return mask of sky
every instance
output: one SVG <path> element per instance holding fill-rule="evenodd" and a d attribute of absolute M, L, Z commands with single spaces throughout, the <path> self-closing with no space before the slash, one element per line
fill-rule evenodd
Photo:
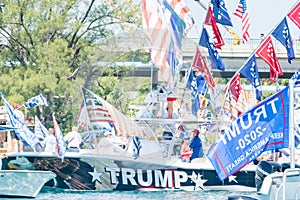
<path fill-rule="evenodd" d="M 299 0 L 246 0 L 247 4 L 250 21 L 250 28 L 249 30 L 251 39 L 259 39 L 261 33 L 263 33 L 268 36 L 272 31 L 281 21 L 287 14 L 291 9 Z M 186 0 L 186 3 L 190 10 L 192 15 L 195 20 L 197 29 L 191 30 L 188 36 L 193 38 L 197 38 L 201 31 L 204 20 L 206 15 L 206 12 L 198 3 L 193 0 Z M 233 29 L 241 38 L 241 20 L 233 14 L 238 4 L 239 0 L 224 0 L 228 12 L 231 18 L 233 25 Z M 288 17 L 288 24 L 293 39 L 299 39 L 300 33 L 299 29 Z M 219 25 L 220 32 L 224 38 L 232 38 L 221 25 Z M 200 0 L 205 7 L 207 7 L 210 0 Z"/>

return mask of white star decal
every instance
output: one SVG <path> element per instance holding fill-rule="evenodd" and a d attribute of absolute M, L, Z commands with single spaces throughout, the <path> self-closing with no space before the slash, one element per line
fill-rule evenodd
<path fill-rule="evenodd" d="M 96 168 L 95 167 L 93 172 L 88 172 L 91 176 L 92 174 L 92 182 L 94 182 L 96 180 L 98 180 L 101 184 L 100 177 L 103 173 L 99 172 L 101 173 L 97 172 Z"/>
<path fill-rule="evenodd" d="M 197 176 L 194 171 L 193 171 L 192 175 L 188 176 L 191 180 L 195 180 L 197 177 Z"/>
<path fill-rule="evenodd" d="M 235 181 L 234 182 L 238 183 L 235 178 L 237 177 L 232 175 L 230 176 L 229 176 L 228 180 L 229 178 L 229 182 Z"/>
<path fill-rule="evenodd" d="M 203 191 L 204 190 L 204 186 L 203 184 L 208 181 L 200 178 L 203 176 L 199 174 L 197 176 L 194 171 L 193 171 L 192 175 L 188 177 L 195 183 L 194 191 L 195 190 L 200 187 Z"/>

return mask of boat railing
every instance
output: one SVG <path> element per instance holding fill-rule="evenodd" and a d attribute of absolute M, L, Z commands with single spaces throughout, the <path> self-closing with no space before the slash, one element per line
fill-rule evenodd
<path fill-rule="evenodd" d="M 287 177 L 291 175 L 296 176 L 300 176 L 300 169 L 298 168 L 288 168 L 290 169 L 286 169 L 283 174 L 282 181 L 282 193 L 283 191 L 282 195 L 284 196 L 282 196 L 284 200 L 286 199 L 286 196 L 290 196 L 291 195 L 287 195 L 286 192 L 290 192 L 290 191 L 287 187 L 288 180 Z M 297 195 L 300 191 L 300 185 L 298 185 L 298 189 L 294 191 L 294 192 L 293 196 L 296 197 L 292 199 L 298 199 L 298 195 Z M 279 187 L 276 194 L 276 199 L 278 199 L 278 196 L 281 189 L 281 187 Z"/>

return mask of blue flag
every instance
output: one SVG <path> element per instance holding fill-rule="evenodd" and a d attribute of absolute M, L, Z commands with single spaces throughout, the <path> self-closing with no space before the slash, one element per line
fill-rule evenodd
<path fill-rule="evenodd" d="M 174 47 L 174 43 L 172 39 L 167 55 L 167 62 L 170 68 L 171 68 L 172 76 L 174 76 L 175 75 L 178 63 L 178 58 L 176 56 L 176 49 Z"/>
<path fill-rule="evenodd" d="M 216 20 L 219 24 L 230 26 L 233 26 L 229 15 L 226 8 L 224 0 L 211 0 L 211 3 L 213 6 L 214 15 Z"/>
<path fill-rule="evenodd" d="M 9 121 L 11 126 L 16 128 L 18 129 L 14 130 L 17 137 L 27 146 L 31 146 L 35 152 L 35 145 L 43 146 L 40 144 L 38 137 L 34 134 L 32 132 L 24 123 L 24 122 L 19 116 L 17 113 L 18 112 L 22 112 L 18 110 L 13 110 L 9 103 L 6 100 L 1 93 L 2 99 L 3 101 L 7 111 L 7 113 L 9 117 Z"/>
<path fill-rule="evenodd" d="M 188 78 L 186 88 L 188 89 L 192 89 L 192 84 L 194 77 L 194 72 L 191 70 Z"/>
<path fill-rule="evenodd" d="M 133 136 L 133 158 L 135 159 L 139 158 L 140 154 L 140 150 L 142 147 L 140 140 L 138 136 Z"/>
<path fill-rule="evenodd" d="M 284 18 L 281 22 L 275 29 L 272 33 L 273 36 L 286 48 L 288 57 L 288 61 L 291 65 L 291 60 L 295 58 L 295 57 L 292 40 L 288 25 L 286 18 L 285 16 Z"/>
<path fill-rule="evenodd" d="M 295 87 L 299 87 L 300 85 L 300 70 L 299 68 L 297 72 L 295 72 L 295 73 L 291 78 L 293 81 L 294 79 L 294 85 Z"/>
<path fill-rule="evenodd" d="M 261 102 L 262 92 L 260 81 L 260 78 L 258 73 L 258 69 L 257 67 L 255 55 L 252 55 L 244 65 L 240 71 L 241 74 L 248 79 L 255 89 L 256 91 L 256 99 Z"/>
<path fill-rule="evenodd" d="M 191 100 L 192 104 L 191 106 L 192 114 L 196 116 L 198 111 L 200 108 L 200 100 L 199 98 L 197 89 L 198 89 L 196 80 L 195 79 L 194 73 L 195 72 L 191 71 L 189 76 L 188 81 L 186 88 L 188 88 L 192 90 L 191 96 Z"/>
<path fill-rule="evenodd" d="M 43 94 L 40 94 L 36 96 L 29 99 L 23 106 L 25 108 L 32 108 L 37 106 L 42 105 L 48 106 L 47 100 L 44 96 Z"/>
<path fill-rule="evenodd" d="M 207 156 L 216 170 L 220 180 L 224 180 L 258 157 L 263 151 L 289 147 L 289 97 L 288 95 L 289 87 L 286 88 L 271 96 L 240 116 L 225 130 L 216 143 L 211 146 L 207 154 Z"/>
<path fill-rule="evenodd" d="M 198 94 L 202 94 L 203 95 L 205 94 L 207 90 L 207 86 L 205 78 L 201 75 L 200 75 L 196 77 L 197 89 Z"/>
<path fill-rule="evenodd" d="M 192 90 L 191 97 L 192 106 L 191 104 L 192 115 L 196 116 L 198 111 L 200 108 L 200 101 L 199 94 L 205 94 L 207 90 L 208 87 L 204 78 L 202 75 L 200 75 L 196 77 L 195 78 L 194 73 L 195 72 L 191 71 L 188 79 L 186 88 L 190 89 Z"/>
<path fill-rule="evenodd" d="M 209 41 L 209 36 L 207 31 L 203 26 L 202 34 L 199 41 L 199 45 L 204 47 L 208 48 L 209 58 L 210 56 L 211 64 L 213 69 L 217 69 L 216 68 L 223 71 L 225 70 L 225 66 L 218 52 L 215 48 L 213 43 Z"/>

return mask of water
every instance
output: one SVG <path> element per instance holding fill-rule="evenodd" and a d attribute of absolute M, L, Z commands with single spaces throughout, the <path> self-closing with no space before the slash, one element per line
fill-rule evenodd
<path fill-rule="evenodd" d="M 82 200 L 97 200 L 101 199 L 110 200 L 108 199 L 129 200 L 135 199 L 144 200 L 154 200 L 159 199 L 169 200 L 167 199 L 174 200 L 179 200 L 183 199 L 190 200 L 203 200 L 201 199 L 210 200 L 227 200 L 229 195 L 240 195 L 249 196 L 257 198 L 256 193 L 252 192 L 239 192 L 217 191 L 150 191 L 152 192 L 146 191 L 129 191 L 97 192 L 65 192 L 43 191 L 34 199 L 37 200 L 59 199 Z M 21 200 L 29 200 L 22 198 L 15 198 Z"/>

